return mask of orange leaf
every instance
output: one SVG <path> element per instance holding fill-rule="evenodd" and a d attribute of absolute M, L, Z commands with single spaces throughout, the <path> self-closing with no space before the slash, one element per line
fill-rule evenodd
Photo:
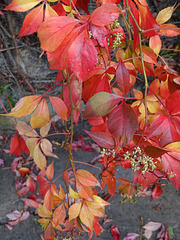
<path fill-rule="evenodd" d="M 16 103 L 15 107 L 11 109 L 11 113 L 7 114 L 0 114 L 2 115 L 11 116 L 19 118 L 24 117 L 32 113 L 37 106 L 42 97 L 41 95 L 33 95 L 31 96 L 27 96 L 22 98 Z"/>
<path fill-rule="evenodd" d="M 53 198 L 51 188 L 49 189 L 48 190 L 45 195 L 44 198 L 44 204 L 47 209 L 51 212 L 52 212 L 53 206 Z"/>
<path fill-rule="evenodd" d="M 82 203 L 80 202 L 78 203 L 74 203 L 74 204 L 70 206 L 68 214 L 69 214 L 69 221 L 71 221 L 73 219 L 77 218 L 79 215 Z"/>
<path fill-rule="evenodd" d="M 66 216 L 66 212 L 65 209 L 64 204 L 62 204 L 56 208 L 53 214 L 53 221 L 55 226 L 56 226 L 64 222 Z"/>
<path fill-rule="evenodd" d="M 152 36 L 150 39 L 149 43 L 149 47 L 154 51 L 157 56 L 158 56 L 161 49 L 161 47 L 162 43 L 160 38 L 159 35 L 154 35 L 156 36 Z"/>
<path fill-rule="evenodd" d="M 51 181 L 54 175 L 54 162 L 53 162 L 47 167 L 46 174 L 46 175 L 49 181 Z"/>
<path fill-rule="evenodd" d="M 67 111 L 68 111 L 66 106 L 63 100 L 57 97 L 49 97 L 51 101 L 51 103 L 55 111 L 63 120 L 67 121 Z"/>
<path fill-rule="evenodd" d="M 17 37 L 18 38 L 23 36 L 32 34 L 37 31 L 38 27 L 39 27 L 43 20 L 43 14 L 44 8 L 44 4 L 41 4 L 41 5 L 32 10 L 31 12 L 27 14 L 23 22 L 23 25 L 20 32 Z"/>
<path fill-rule="evenodd" d="M 75 176 L 82 185 L 89 186 L 100 186 L 99 182 L 97 180 L 91 173 L 87 171 L 82 169 L 78 169 L 76 172 Z"/>
<path fill-rule="evenodd" d="M 46 163 L 46 159 L 42 152 L 41 151 L 39 147 L 39 145 L 36 145 L 34 149 L 33 155 L 34 161 L 38 167 L 39 168 L 44 172 L 45 172 Z"/>
<path fill-rule="evenodd" d="M 48 106 L 46 102 L 45 97 L 39 104 L 35 111 L 33 113 L 31 117 L 30 123 L 32 128 L 34 129 L 35 128 L 39 128 L 45 125 L 49 122 L 49 115 Z"/>
<path fill-rule="evenodd" d="M 77 179 L 76 181 L 76 187 L 78 192 L 80 196 L 80 198 L 87 199 L 85 200 L 92 201 L 93 199 L 93 192 L 91 188 L 87 186 L 82 185 Z"/>
<path fill-rule="evenodd" d="M 24 12 L 29 10 L 36 6 L 37 5 L 42 1 L 40 0 L 12 0 L 12 2 L 3 10 L 8 10 L 20 12 Z"/>
<path fill-rule="evenodd" d="M 168 37 L 171 37 L 176 36 L 180 34 L 180 27 L 179 29 L 176 25 L 172 24 L 164 24 L 160 26 L 160 33 Z"/>

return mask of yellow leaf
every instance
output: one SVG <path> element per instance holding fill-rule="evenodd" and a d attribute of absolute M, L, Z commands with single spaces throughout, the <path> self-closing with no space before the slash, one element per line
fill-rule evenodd
<path fill-rule="evenodd" d="M 51 122 L 50 122 L 44 126 L 40 128 L 40 135 L 43 137 L 47 136 L 47 135 L 49 131 L 51 126 Z"/>
<path fill-rule="evenodd" d="M 51 156 L 57 158 L 59 158 L 54 154 L 52 152 L 52 145 L 50 141 L 46 139 L 41 139 L 41 141 L 40 145 L 43 152 L 46 156 Z"/>
<path fill-rule="evenodd" d="M 69 193 L 71 198 L 76 199 L 81 199 L 81 196 L 76 192 L 69 186 Z"/>
<path fill-rule="evenodd" d="M 33 155 L 34 161 L 39 168 L 44 172 L 45 172 L 46 163 L 46 159 L 42 152 L 41 151 L 39 147 L 39 145 L 36 145 L 34 149 Z"/>
<path fill-rule="evenodd" d="M 178 142 L 174 142 L 169 144 L 164 147 L 165 149 L 170 150 L 175 152 L 180 153 L 180 141 Z"/>
<path fill-rule="evenodd" d="M 22 98 L 16 103 L 15 107 L 11 109 L 11 113 L 7 114 L 0 114 L 2 115 L 11 116 L 19 118 L 24 117 L 32 113 L 37 106 L 42 97 L 41 95 L 33 95 L 31 96 L 27 96 Z"/>
<path fill-rule="evenodd" d="M 34 129 L 35 128 L 39 128 L 46 125 L 49 121 L 49 115 L 48 106 L 46 102 L 45 97 L 39 104 L 35 111 L 33 113 L 31 117 L 30 123 L 32 128 Z"/>
<path fill-rule="evenodd" d="M 105 201 L 100 197 L 95 195 L 93 195 L 93 197 L 94 201 L 92 202 L 87 202 L 88 206 L 92 206 L 91 207 L 96 209 L 106 206 L 111 204 Z"/>
<path fill-rule="evenodd" d="M 44 231 L 46 229 L 50 221 L 50 219 L 42 218 L 37 220 L 39 221 L 38 222 L 43 225 Z"/>
<path fill-rule="evenodd" d="M 87 204 L 83 204 L 82 209 L 81 207 L 80 216 L 79 214 L 80 219 L 84 225 L 86 225 L 92 232 L 93 227 L 93 223 L 94 217 L 92 213 L 88 207 L 85 205 Z"/>
<path fill-rule="evenodd" d="M 29 138 L 27 139 L 26 140 L 26 144 L 30 152 L 30 157 L 33 157 L 34 153 L 34 150 L 37 144 L 38 144 L 38 140 L 40 139 L 36 138 Z"/>
<path fill-rule="evenodd" d="M 16 126 L 16 130 L 17 129 L 20 135 L 24 135 L 30 137 L 39 137 L 39 136 L 36 131 L 32 129 L 29 125 L 24 122 L 20 121 L 19 120 Z"/>
<path fill-rule="evenodd" d="M 70 13 L 72 10 L 71 6 L 67 6 L 63 4 L 62 5 L 64 9 L 67 13 Z"/>
<path fill-rule="evenodd" d="M 79 215 L 82 203 L 80 202 L 78 203 L 74 203 L 74 204 L 70 206 L 68 214 L 69 214 L 69 221 L 71 221 L 73 219 L 77 218 Z"/>
<path fill-rule="evenodd" d="M 51 218 L 51 212 L 44 206 L 46 205 L 43 205 L 39 204 L 37 211 L 38 211 L 38 215 L 41 217 L 46 218 Z"/>
<path fill-rule="evenodd" d="M 168 7 L 164 9 L 161 10 L 158 14 L 156 18 L 156 23 L 157 21 L 158 25 L 160 25 L 164 23 L 170 19 L 174 10 L 175 10 L 174 6 L 170 7 Z"/>

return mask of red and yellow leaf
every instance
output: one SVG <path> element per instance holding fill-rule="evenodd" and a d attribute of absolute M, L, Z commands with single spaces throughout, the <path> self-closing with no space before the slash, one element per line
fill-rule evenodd
<path fill-rule="evenodd" d="M 86 108 L 83 116 L 84 118 L 93 117 L 99 117 L 104 116 L 110 112 L 120 101 L 122 98 L 119 96 L 112 94 L 111 94 L 107 92 L 98 92 L 100 93 L 96 93 L 93 97 L 92 96 L 89 100 L 86 105 Z"/>
<path fill-rule="evenodd" d="M 11 109 L 11 113 L 6 114 L 2 114 L 0 115 L 12 116 L 18 118 L 24 117 L 32 113 L 35 109 L 39 103 L 42 97 L 41 95 L 33 95 L 31 96 L 27 96 L 22 98 L 16 103 L 15 107 Z"/>
<path fill-rule="evenodd" d="M 24 12 L 29 10 L 36 6 L 37 5 L 42 1 L 40 0 L 12 0 L 12 2 L 3 10 L 8 10 L 20 12 Z"/>
<path fill-rule="evenodd" d="M 30 123 L 32 128 L 34 129 L 35 128 L 39 128 L 46 125 L 49 121 L 50 120 L 48 106 L 46 101 L 44 97 L 37 107 L 33 113 L 31 117 Z"/>

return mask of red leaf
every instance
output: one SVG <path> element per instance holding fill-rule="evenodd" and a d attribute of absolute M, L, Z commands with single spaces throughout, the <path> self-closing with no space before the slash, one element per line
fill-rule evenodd
<path fill-rule="evenodd" d="M 118 8 L 115 4 L 109 3 L 105 3 L 107 4 L 104 4 L 100 7 L 96 8 L 93 12 L 90 17 L 90 23 L 100 27 L 109 25 L 110 24 L 116 20 L 121 12 L 120 8 Z"/>
<path fill-rule="evenodd" d="M 179 190 L 180 186 L 180 171 L 179 173 L 180 165 L 180 153 L 179 153 L 175 151 L 173 153 L 173 151 L 165 154 L 161 157 L 164 168 L 164 170 L 168 173 L 169 179 L 175 187 Z M 168 150 L 168 144 L 166 147 L 166 150 Z M 173 142 L 172 144 L 174 144 Z"/>
<path fill-rule="evenodd" d="M 112 111 L 109 116 L 108 123 L 107 125 L 110 132 L 116 139 L 117 143 L 120 143 L 121 146 L 125 146 L 132 139 L 134 134 L 138 128 L 138 120 L 136 115 L 134 111 L 131 107 L 131 106 L 123 102 Z"/>
<path fill-rule="evenodd" d="M 114 148 L 115 146 L 115 142 L 113 136 L 111 134 L 104 132 L 91 132 L 84 130 L 96 143 L 102 147 L 107 148 Z"/>
<path fill-rule="evenodd" d="M 106 75 L 102 74 L 98 74 L 91 77 L 83 83 L 83 93 L 82 91 L 83 100 L 86 102 L 95 94 L 99 92 L 106 92 L 111 93 L 110 85 L 109 80 L 107 76 L 107 73 Z M 91 89 L 91 91 L 88 90 Z"/>
<path fill-rule="evenodd" d="M 153 200 L 159 197 L 159 195 L 160 197 L 162 193 L 162 189 L 160 185 L 158 184 L 156 184 L 155 187 L 152 192 L 152 196 Z"/>
<path fill-rule="evenodd" d="M 101 234 L 102 230 L 103 230 L 100 224 L 99 223 L 99 218 L 95 216 L 94 218 L 93 227 L 93 228 L 95 232 L 95 239 L 97 235 Z"/>
<path fill-rule="evenodd" d="M 129 91 L 131 87 L 130 81 L 130 77 L 129 73 L 127 69 L 122 61 L 122 59 L 119 59 L 119 63 L 116 71 L 116 79 L 118 86 L 120 90 L 123 94 L 127 95 L 127 94 Z"/>
<path fill-rule="evenodd" d="M 16 132 L 15 135 L 11 138 L 10 149 L 10 154 L 14 154 L 16 156 L 20 156 L 22 152 L 21 146 L 20 145 L 20 141 L 18 136 Z"/>
<path fill-rule="evenodd" d="M 69 50 L 68 57 L 68 61 L 70 65 L 72 72 L 82 81 L 84 80 L 86 76 L 90 73 L 90 71 L 94 69 L 95 65 L 97 62 L 97 51 L 92 40 L 92 39 L 89 38 L 88 32 L 87 30 L 83 30 L 79 35 L 73 42 Z"/>
<path fill-rule="evenodd" d="M 118 228 L 114 225 L 112 225 L 111 228 L 111 234 L 115 240 L 120 240 L 120 234 Z"/>
<path fill-rule="evenodd" d="M 41 44 L 41 48 L 45 51 L 52 52 L 56 50 L 67 38 L 68 36 L 74 28 L 78 23 L 78 21 L 73 18 L 71 18 L 67 16 L 60 16 L 56 17 L 50 18 L 41 24 L 38 30 L 38 37 L 40 40 Z M 57 40 L 58 38 L 58 42 Z"/>

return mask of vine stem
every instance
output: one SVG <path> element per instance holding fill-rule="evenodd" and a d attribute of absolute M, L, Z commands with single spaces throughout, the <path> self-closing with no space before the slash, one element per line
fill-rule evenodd
<path fill-rule="evenodd" d="M 71 165 L 74 172 L 75 170 L 75 168 L 73 160 L 72 151 L 72 146 L 74 131 L 73 126 L 74 128 L 73 123 L 73 110 L 75 109 L 72 97 L 71 87 L 70 83 L 70 79 L 68 70 L 66 70 L 67 80 L 68 87 L 69 91 L 69 95 L 71 104 L 71 109 L 70 120 L 71 124 L 70 139 L 70 143 L 68 151 L 69 153 L 68 161 L 67 161 L 65 169 L 65 171 L 68 166 L 69 162 L 71 162 Z"/>

